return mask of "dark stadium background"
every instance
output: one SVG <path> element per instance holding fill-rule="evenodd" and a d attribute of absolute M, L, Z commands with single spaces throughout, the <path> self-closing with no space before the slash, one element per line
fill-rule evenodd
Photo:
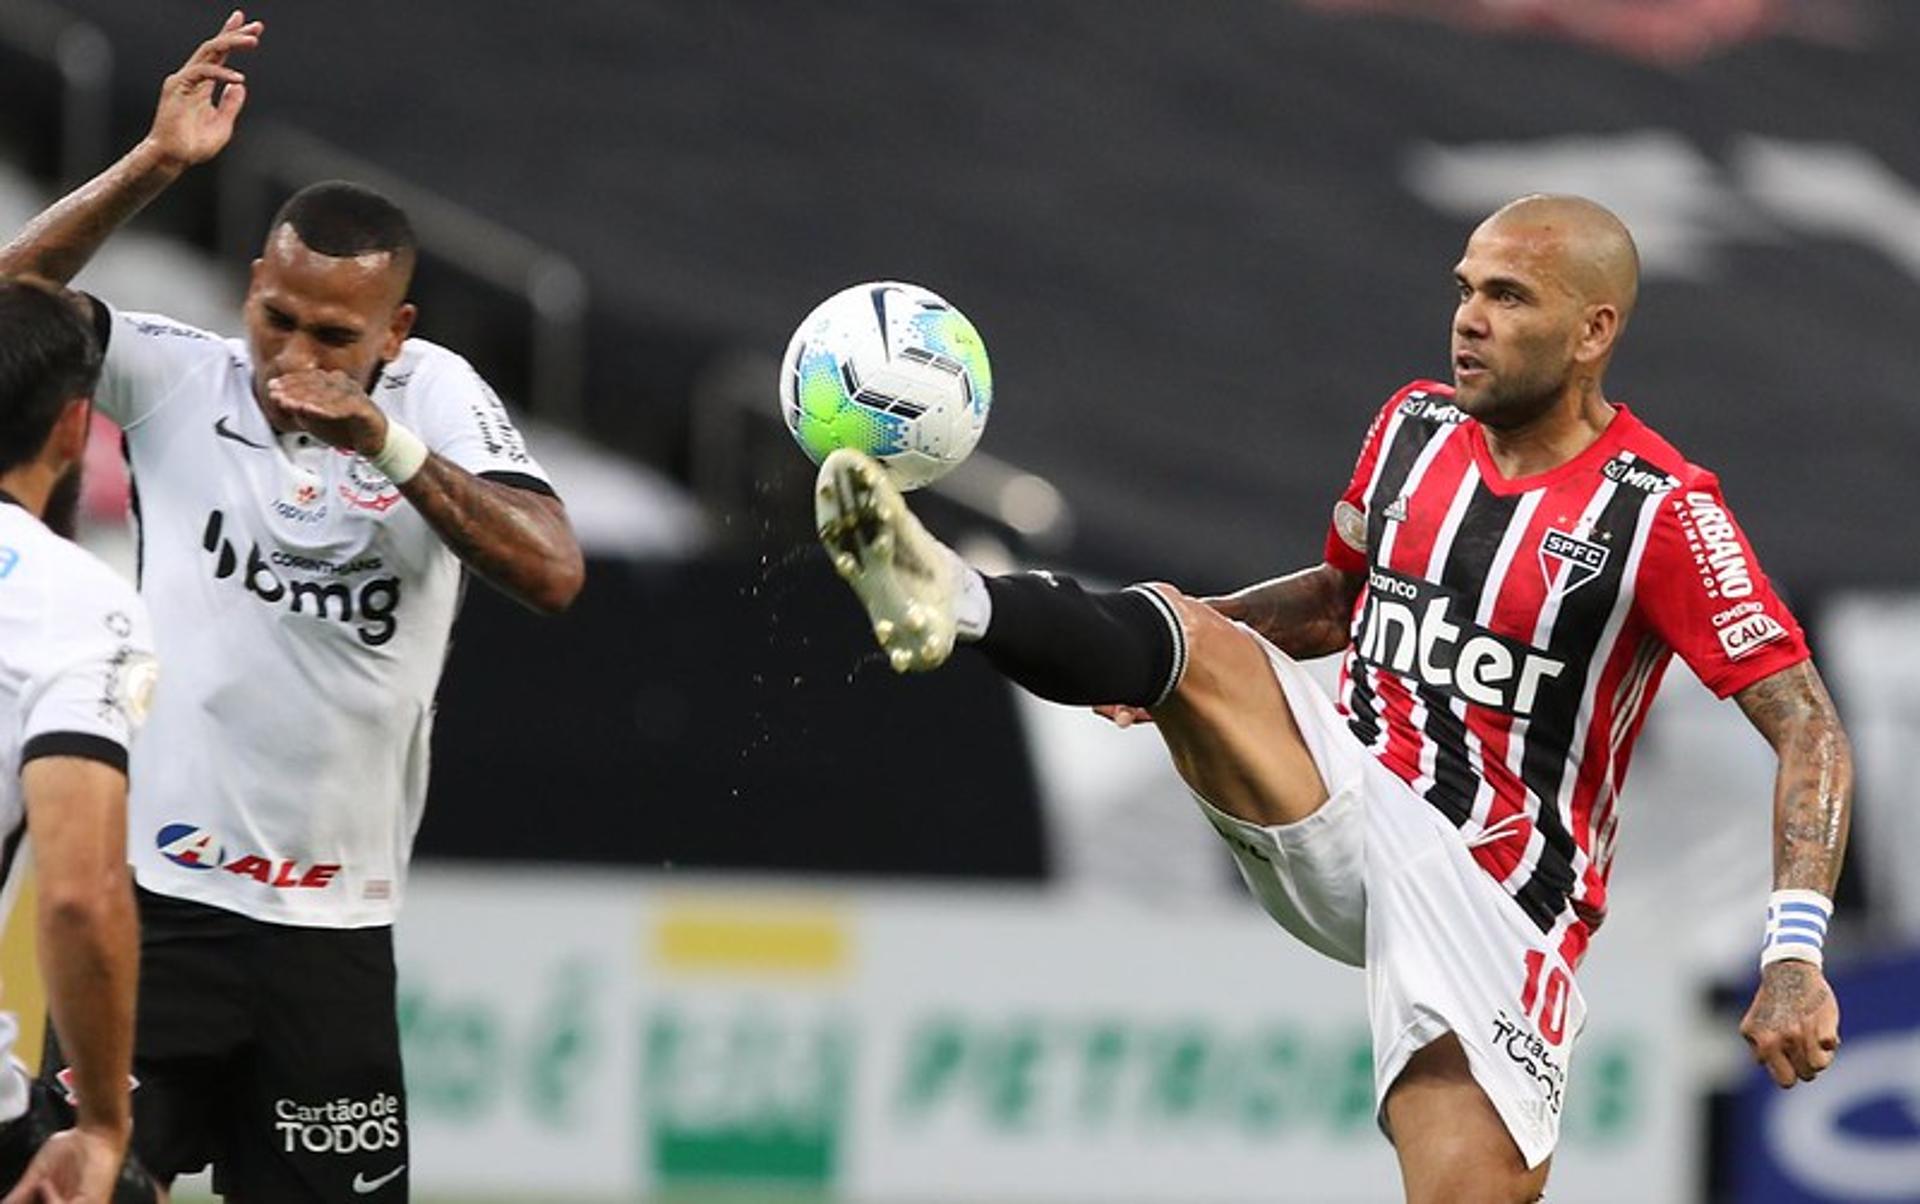
<path fill-rule="evenodd" d="M 1416 179 L 1424 147 L 1533 148 L 1578 135 L 1604 164 L 1624 148 L 1684 158 L 1699 178 L 1637 194 L 1663 249 L 1608 389 L 1718 473 L 1768 566 L 1808 618 L 1837 590 L 1915 587 L 1920 294 L 1920 5 L 1887 0 L 1663 6 L 1764 14 L 1696 42 L 1548 20 L 1517 30 L 1461 19 L 1475 4 L 1057 2 L 1034 4 L 579 1 L 563 5 L 269 0 L 248 9 L 269 22 L 242 137 L 297 128 L 537 242 L 584 270 L 589 297 L 577 403 L 541 397 L 520 301 L 447 260 L 423 268 L 421 332 L 468 353 L 518 406 L 690 483 L 719 536 L 691 560 L 597 559 L 575 615 L 540 624 L 483 589 L 470 593 L 445 683 L 424 858 L 1042 881 L 1052 872 L 1036 778 L 1006 688 L 975 666 L 906 686 L 868 654 L 860 619 L 807 541 L 806 467 L 775 425 L 771 365 L 800 314 L 847 282 L 887 277 L 926 282 L 969 311 L 992 351 L 999 395 L 984 450 L 1056 487 L 1072 521 L 1037 539 L 951 499 L 932 503 L 942 531 L 986 530 L 1015 552 L 1107 579 L 1166 578 L 1200 591 L 1237 585 L 1316 560 L 1329 507 L 1377 403 L 1409 377 L 1444 374 L 1452 267 L 1477 202 L 1447 203 Z M 143 131 L 157 80 L 225 9 L 188 0 L 60 0 L 112 42 L 111 144 Z M 1755 138 L 1777 147 L 1853 148 L 1906 182 L 1909 210 L 1881 196 L 1873 213 L 1795 219 L 1756 191 Z M 50 179 L 63 169 L 54 89 L 34 62 L 0 58 L 0 131 L 16 157 Z M 248 245 L 214 218 L 229 202 L 218 168 L 193 177 L 141 220 L 210 246 Z M 728 452 L 714 459 L 710 408 L 739 406 Z M 264 196 L 240 217 L 258 233 L 277 198 Z"/>

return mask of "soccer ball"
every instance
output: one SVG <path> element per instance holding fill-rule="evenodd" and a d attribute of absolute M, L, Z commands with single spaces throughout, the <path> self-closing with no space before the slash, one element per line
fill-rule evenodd
<path fill-rule="evenodd" d="M 880 460 L 902 489 L 914 489 L 933 482 L 968 457 L 980 438 L 992 401 L 992 378 L 986 349 L 970 320 L 931 290 L 900 282 L 873 282 L 848 287 L 820 304 L 801 322 L 790 342 L 781 367 L 779 386 L 782 413 L 789 430 L 816 464 L 836 448 L 852 447 Z"/>

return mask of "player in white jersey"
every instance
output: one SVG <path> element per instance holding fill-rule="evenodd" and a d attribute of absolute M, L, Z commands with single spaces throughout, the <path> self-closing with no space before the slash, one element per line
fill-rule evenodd
<path fill-rule="evenodd" d="M 37 872 L 39 953 L 53 1020 L 74 1059 L 67 1086 L 71 1107 L 43 1083 L 31 1083 L 12 1051 L 18 1032 L 14 1016 L 0 1011 L 0 1187 L 6 1202 L 152 1200 L 152 1188 L 136 1162 L 125 1163 L 131 1120 L 127 1083 L 132 1038 L 137 951 L 136 916 L 124 857 L 128 748 L 149 701 L 155 670 L 149 622 L 141 601 L 120 576 L 55 530 L 70 533 L 100 356 L 96 342 L 69 302 L 36 284 L 0 279 L 0 923 L 19 890 L 29 824 Z"/>
<path fill-rule="evenodd" d="M 410 335 L 416 309 L 405 301 L 416 248 L 406 216 L 371 190 L 333 182 L 302 190 L 275 217 L 246 293 L 244 339 L 222 339 L 171 320 L 91 302 L 106 361 L 97 403 L 125 432 L 138 503 L 142 581 L 162 651 L 180 671 L 157 690 L 146 751 L 136 756 L 130 827 L 144 928 L 134 1147 L 162 1182 L 213 1162 L 217 1190 L 233 1201 L 404 1200 L 407 1156 L 390 933 L 425 795 L 433 702 L 466 569 L 540 613 L 564 610 L 583 583 L 582 559 L 563 507 L 495 395 L 461 356 Z M 263 27 L 237 13 L 166 82 L 150 136 L 98 178 L 40 215 L 0 256 L 0 268 L 69 280 L 110 232 L 190 165 L 215 156 L 230 138 L 246 93 L 227 56 L 256 45 Z"/>

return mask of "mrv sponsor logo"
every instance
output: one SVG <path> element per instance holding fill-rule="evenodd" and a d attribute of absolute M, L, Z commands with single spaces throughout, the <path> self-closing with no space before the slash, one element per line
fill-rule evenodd
<path fill-rule="evenodd" d="M 1603 477 L 1620 485 L 1654 495 L 1670 492 L 1678 487 L 1679 481 L 1671 475 L 1650 466 L 1628 452 L 1623 452 L 1602 466 Z"/>
<path fill-rule="evenodd" d="M 379 570 L 385 563 L 377 557 L 366 557 L 340 564 L 278 551 L 265 554 L 257 543 L 251 544 L 243 562 L 234 544 L 223 537 L 225 517 L 221 510 L 211 511 L 203 536 L 203 549 L 215 557 L 214 576 L 217 581 L 237 577 L 239 585 L 263 604 L 286 607 L 290 613 L 353 626 L 360 640 L 369 646 L 381 646 L 391 640 L 397 630 L 397 612 L 401 599 L 401 582 L 397 576 L 370 577 L 357 582 L 337 579 Z M 325 574 L 333 580 L 294 575 L 294 571 Z"/>
<path fill-rule="evenodd" d="M 1733 523 L 1711 492 L 1694 490 L 1675 502 L 1676 511 L 1708 597 L 1731 599 L 1746 598 L 1754 592 L 1750 563 Z"/>
<path fill-rule="evenodd" d="M 219 871 L 250 878 L 263 885 L 276 889 L 323 889 L 329 886 L 342 869 L 342 865 L 329 863 L 306 864 L 294 859 L 277 859 L 246 852 L 229 859 L 224 845 L 213 833 L 192 824 L 171 823 L 158 830 L 155 843 L 162 856 L 174 865 L 193 871 L 206 872 Z"/>
<path fill-rule="evenodd" d="M 391 1094 L 380 1093 L 367 1100 L 344 1098 L 310 1104 L 282 1097 L 274 1102 L 274 1127 L 283 1140 L 284 1151 L 344 1155 L 400 1149 L 404 1142 L 404 1128 L 399 1098 Z"/>
<path fill-rule="evenodd" d="M 1532 714 L 1543 686 L 1566 673 L 1567 664 L 1518 641 L 1490 632 L 1463 618 L 1455 622 L 1457 598 L 1440 587 L 1377 568 L 1369 571 L 1369 590 L 1360 624 L 1356 653 L 1361 660 L 1480 705 L 1524 717 Z M 1471 608 L 1461 603 L 1456 612 L 1463 617 Z"/>

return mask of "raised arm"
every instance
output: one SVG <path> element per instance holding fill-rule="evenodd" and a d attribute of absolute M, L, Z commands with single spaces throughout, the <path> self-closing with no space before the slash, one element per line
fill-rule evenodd
<path fill-rule="evenodd" d="M 201 44 L 181 67 L 164 81 L 152 126 L 147 136 L 116 163 L 36 217 L 0 253 L 0 275 L 32 274 L 63 285 L 71 281 L 112 233 L 163 191 L 189 167 L 215 157 L 227 144 L 246 97 L 243 74 L 226 64 L 230 54 L 257 46 L 264 26 L 236 9 L 213 37 Z"/>
<path fill-rule="evenodd" d="M 1325 563 L 1252 586 L 1207 602 L 1226 616 L 1246 623 L 1278 648 L 1297 659 L 1309 659 L 1337 652 L 1347 647 L 1353 606 L 1366 579 Z"/>
<path fill-rule="evenodd" d="M 132 1131 L 129 1086 L 138 959 L 136 916 L 125 851 L 127 778 L 120 768 L 83 755 L 50 755 L 28 761 L 21 773 L 28 823 L 35 847 L 39 958 L 53 1024 L 74 1076 L 72 1088 L 78 1107 L 75 1127 L 48 1140 L 7 1202 L 42 1199 L 41 1188 L 60 1190 L 59 1199 L 108 1200 Z"/>
<path fill-rule="evenodd" d="M 1810 661 L 1803 661 L 1741 690 L 1735 697 L 1744 713 L 1773 747 L 1779 762 L 1774 799 L 1774 890 L 1807 890 L 1831 899 L 1839 877 L 1849 828 L 1853 772 L 1850 746 L 1822 681 Z M 1778 960 L 1763 967 L 1761 984 L 1740 1028 L 1756 1058 L 1782 1087 L 1809 1080 L 1830 1065 L 1839 1043 L 1837 1002 L 1816 961 Z"/>

